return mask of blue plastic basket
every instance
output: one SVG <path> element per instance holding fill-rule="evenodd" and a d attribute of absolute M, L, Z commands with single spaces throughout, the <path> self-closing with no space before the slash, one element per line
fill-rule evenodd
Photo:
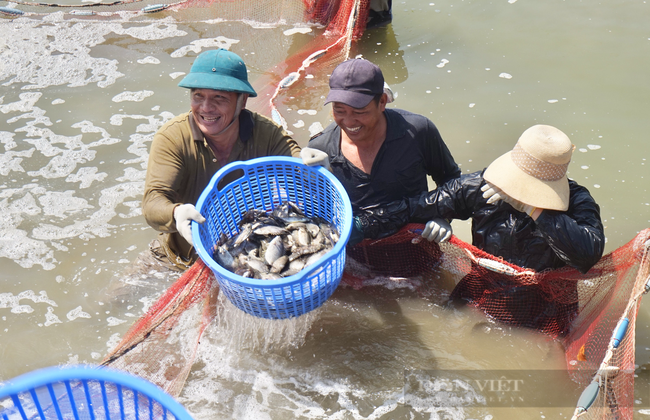
<path fill-rule="evenodd" d="M 143 379 L 124 372 L 104 368 L 75 366 L 60 368 L 56 367 L 43 369 L 28 373 L 11 380 L 0 388 L 0 420 L 59 419 L 93 420 L 106 419 L 143 420 L 164 419 L 193 420 L 183 406 L 157 386 Z"/>
<path fill-rule="evenodd" d="M 303 165 L 300 159 L 288 157 L 265 157 L 242 162 L 233 162 L 216 173 L 201 195 L 196 207 L 207 220 L 202 224 L 192 223 L 193 240 L 199 256 L 213 271 L 222 291 L 235 306 L 247 313 L 259 317 L 271 319 L 282 319 L 299 316 L 320 306 L 329 298 L 340 282 L 345 264 L 345 246 L 350 236 L 352 225 L 352 210 L 349 198 L 342 185 L 329 171 L 321 167 L 316 168 Z M 238 224 L 249 209 L 269 211 L 288 200 L 295 202 L 308 217 L 320 216 L 336 226 L 341 237 L 335 246 L 316 263 L 294 275 L 277 280 L 261 280 L 242 277 L 220 266 L 213 258 L 214 249 L 222 234 L 229 238 L 238 233 Z M 224 186 L 219 183 L 225 178 L 229 179 L 240 175 L 240 177 Z"/>

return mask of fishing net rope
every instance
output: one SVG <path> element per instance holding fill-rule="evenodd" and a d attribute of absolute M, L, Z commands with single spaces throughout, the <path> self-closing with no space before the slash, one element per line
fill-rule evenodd
<path fill-rule="evenodd" d="M 634 374 L 635 322 L 640 299 L 650 278 L 650 229 L 643 230 L 629 243 L 606 255 L 585 275 L 570 267 L 537 273 L 509 264 L 454 237 L 447 243 L 439 245 L 421 239 L 422 225 L 410 224 L 389 238 L 364 242 L 348 249 L 349 262 L 342 281 L 356 289 L 363 289 L 374 277 L 389 276 L 421 279 L 455 285 L 449 297 L 477 307 L 496 320 L 510 325 L 535 329 L 556 339 L 564 346 L 567 370 L 574 381 L 586 387 L 585 393 L 594 395 L 584 409 L 576 409 L 575 418 L 601 419 L 610 418 L 632 419 L 634 400 Z M 103 364 L 135 373 L 157 384 L 173 395 L 178 395 L 189 372 L 200 336 L 206 326 L 214 318 L 218 285 L 207 267 L 199 260 L 157 302 L 141 320 L 133 325 L 122 341 L 105 359 Z M 628 326 L 621 334 L 620 325 Z"/>
<path fill-rule="evenodd" d="M 363 242 L 347 252 L 350 258 L 365 265 L 370 271 L 361 276 L 358 270 L 345 272 L 343 280 L 354 287 L 361 289 L 370 276 L 422 277 L 448 284 L 455 284 L 449 299 L 474 305 L 496 320 L 510 325 L 535 329 L 556 339 L 564 346 L 567 369 L 572 380 L 586 387 L 573 418 L 606 419 L 632 419 L 634 404 L 635 321 L 641 297 L 650 281 L 650 229 L 643 230 L 629 243 L 606 255 L 586 274 L 570 268 L 537 272 L 517 267 L 467 244 L 455 237 L 448 243 L 438 245 L 421 239 L 422 225 L 408 225 L 395 235 L 381 240 Z"/>

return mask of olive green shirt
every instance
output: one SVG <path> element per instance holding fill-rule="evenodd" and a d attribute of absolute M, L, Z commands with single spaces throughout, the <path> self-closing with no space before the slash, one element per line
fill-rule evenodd
<path fill-rule="evenodd" d="M 164 124 L 154 136 L 149 156 L 142 207 L 145 218 L 148 224 L 161 233 L 160 244 L 168 258 L 176 265 L 187 266 L 194 262 L 197 256 L 193 248 L 177 231 L 173 214 L 175 207 L 185 203 L 195 204 L 214 174 L 225 165 L 234 161 L 242 161 L 263 156 L 300 156 L 300 148 L 284 129 L 266 117 L 244 109 L 239 116 L 239 137 L 234 145 L 227 162 L 219 162 L 212 151 L 190 112 L 178 116 Z"/>

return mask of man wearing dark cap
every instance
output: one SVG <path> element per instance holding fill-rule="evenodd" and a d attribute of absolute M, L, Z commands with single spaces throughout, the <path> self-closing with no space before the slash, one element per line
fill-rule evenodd
<path fill-rule="evenodd" d="M 256 93 L 248 81 L 246 67 L 239 55 L 223 49 L 205 51 L 197 57 L 188 73 L 178 85 L 190 89 L 191 110 L 165 123 L 154 136 L 150 152 L 142 206 L 144 215 L 149 225 L 161 232 L 158 240 L 152 243 L 152 253 L 163 260 L 168 260 L 180 269 L 185 269 L 195 261 L 197 256 L 193 248 L 190 225 L 192 220 L 202 223 L 205 219 L 194 207 L 200 195 L 216 172 L 230 162 L 274 155 L 299 157 L 300 148 L 282 127 L 265 117 L 245 109 L 248 97 L 255 97 Z"/>
<path fill-rule="evenodd" d="M 305 164 L 329 166 L 334 175 L 341 181 L 350 197 L 355 215 L 355 228 L 349 244 L 357 242 L 365 237 L 374 238 L 382 237 L 384 233 L 364 224 L 367 215 L 381 218 L 389 232 L 396 225 L 402 225 L 408 222 L 408 210 L 400 207 L 393 208 L 387 204 L 406 198 L 418 196 L 428 190 L 427 174 L 439 185 L 451 179 L 459 177 L 461 172 L 435 126 L 430 120 L 423 116 L 399 109 L 386 109 L 389 98 L 384 91 L 384 78 L 378 66 L 364 59 L 351 59 L 342 63 L 333 71 L 329 82 L 330 90 L 325 103 L 331 103 L 334 122 L 323 131 L 310 139 L 308 148 L 303 149 L 301 155 Z M 440 236 L 439 241 L 443 241 L 451 237 L 451 227 L 447 221 L 441 219 L 430 222 L 428 228 Z M 372 213 L 380 207 L 382 215 Z"/>

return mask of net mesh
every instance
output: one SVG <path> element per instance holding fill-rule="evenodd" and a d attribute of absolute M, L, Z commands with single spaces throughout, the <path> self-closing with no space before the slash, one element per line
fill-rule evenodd
<path fill-rule="evenodd" d="M 422 225 L 408 225 L 397 234 L 385 239 L 363 242 L 348 251 L 349 260 L 342 280 L 359 290 L 375 276 L 395 276 L 428 278 L 454 286 L 449 299 L 464 302 L 477 307 L 498 321 L 519 327 L 533 328 L 558 340 L 564 346 L 567 369 L 573 381 L 586 386 L 596 379 L 601 385 L 596 400 L 586 412 L 578 411 L 575 416 L 583 418 L 609 418 L 632 419 L 634 404 L 634 378 L 635 324 L 638 307 L 650 275 L 649 249 L 650 245 L 650 229 L 643 230 L 629 243 L 606 255 L 585 275 L 572 268 L 535 272 L 517 267 L 467 244 L 455 237 L 448 243 L 438 245 L 421 239 Z M 618 346 L 614 347 L 613 335 L 622 319 L 628 319 L 629 325 Z"/>
<path fill-rule="evenodd" d="M 211 270 L 199 259 L 155 302 L 145 315 L 132 325 L 120 342 L 104 359 L 101 364 L 146 378 L 174 396 L 179 396 L 194 361 L 199 340 L 205 328 L 214 318 L 219 289 Z"/>

